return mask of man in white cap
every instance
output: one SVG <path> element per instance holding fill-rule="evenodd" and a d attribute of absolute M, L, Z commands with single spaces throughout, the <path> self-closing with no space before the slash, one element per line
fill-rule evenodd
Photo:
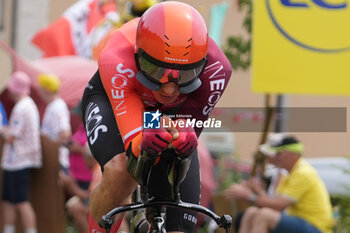
<path fill-rule="evenodd" d="M 23 228 L 25 229 L 25 233 L 37 233 L 35 213 L 31 204 L 28 200 L 29 190 L 30 172 L 32 168 L 38 168 L 42 166 L 41 156 L 40 133 L 40 122 L 38 110 L 33 100 L 28 96 L 30 92 L 30 79 L 26 73 L 20 72 L 15 72 L 9 80 L 7 88 L 11 97 L 14 101 L 15 105 L 10 116 L 8 126 L 4 129 L 3 134 L 5 141 L 1 165 L 3 170 L 2 198 L 3 216 L 3 222 L 4 226 L 3 233 L 15 233 L 16 210 L 20 212 Z"/>
<path fill-rule="evenodd" d="M 275 165 L 288 171 L 288 175 L 284 176 L 278 185 L 275 196 L 268 196 L 265 192 L 255 193 L 243 186 L 237 186 L 237 188 L 230 190 L 230 194 L 233 199 L 246 200 L 254 205 L 246 210 L 241 223 L 239 233 L 320 233 L 331 233 L 333 225 L 332 210 L 329 195 L 324 184 L 313 167 L 306 162 L 301 156 L 303 150 L 303 146 L 295 137 L 285 134 L 276 133 L 269 135 L 267 143 L 260 146 L 260 150 L 268 159 L 272 157 Z"/>

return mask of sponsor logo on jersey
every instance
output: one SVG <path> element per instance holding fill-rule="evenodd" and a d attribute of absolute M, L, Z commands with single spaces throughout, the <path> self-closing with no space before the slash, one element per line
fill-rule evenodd
<path fill-rule="evenodd" d="M 225 76 L 225 72 L 223 72 L 223 65 L 218 61 L 216 62 L 211 64 L 205 67 L 204 73 L 209 74 L 210 86 L 210 95 L 207 100 L 208 104 L 204 107 L 202 111 L 203 115 L 209 115 L 214 108 L 215 104 L 218 102 L 225 87 L 225 81 L 226 83 Z"/>
<path fill-rule="evenodd" d="M 103 132 L 107 132 L 108 130 L 107 126 L 102 124 L 101 125 L 102 119 L 102 115 L 99 114 L 100 110 L 97 104 L 90 102 L 87 107 L 85 116 L 86 128 L 87 135 L 90 145 L 94 144 L 98 138 L 100 133 Z"/>
<path fill-rule="evenodd" d="M 128 68 L 125 67 L 124 64 L 120 63 L 116 66 L 116 73 L 112 76 L 111 81 L 112 86 L 111 93 L 112 98 L 115 105 L 115 111 L 117 116 L 127 113 L 127 108 L 125 104 L 125 90 L 124 90 L 128 84 L 129 80 L 135 77 L 135 73 L 132 69 Z"/>

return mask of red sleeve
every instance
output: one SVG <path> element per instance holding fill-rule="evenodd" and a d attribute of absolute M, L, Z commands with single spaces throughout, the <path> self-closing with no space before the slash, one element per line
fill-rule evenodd
<path fill-rule="evenodd" d="M 142 115 L 144 111 L 144 107 L 135 87 L 137 81 L 136 76 L 137 70 L 134 59 L 134 38 L 136 35 L 136 21 L 131 21 L 131 23 L 127 23 L 119 30 L 113 33 L 109 39 L 99 59 L 99 69 L 102 82 L 112 106 L 118 127 L 125 145 L 126 149 L 130 141 L 142 132 Z"/>
<path fill-rule="evenodd" d="M 202 84 L 199 89 L 194 92 L 190 94 L 182 106 L 181 105 L 180 114 L 190 115 L 195 119 L 204 121 L 207 120 L 209 115 L 221 97 L 230 79 L 232 71 L 232 68 L 228 60 L 224 54 L 221 50 L 211 38 L 210 38 L 207 58 L 208 62 L 203 72 L 200 77 Z M 201 132 L 203 128 L 196 128 L 197 137 Z"/>

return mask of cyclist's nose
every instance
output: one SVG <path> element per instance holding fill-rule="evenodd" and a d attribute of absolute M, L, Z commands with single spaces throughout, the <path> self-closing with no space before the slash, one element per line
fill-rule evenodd
<path fill-rule="evenodd" d="M 169 82 L 167 83 L 166 83 L 162 85 L 160 90 L 162 95 L 168 96 L 172 96 L 177 93 L 178 89 L 177 83 L 176 85 L 174 82 Z"/>

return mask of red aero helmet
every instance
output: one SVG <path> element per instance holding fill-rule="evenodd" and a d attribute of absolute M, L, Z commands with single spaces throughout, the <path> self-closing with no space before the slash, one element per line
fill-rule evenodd
<path fill-rule="evenodd" d="M 141 50 L 153 58 L 163 63 L 183 65 L 193 64 L 201 61 L 207 55 L 208 45 L 208 34 L 205 22 L 201 15 L 196 9 L 189 5 L 184 3 L 172 1 L 168 1 L 166 2 L 158 3 L 147 10 L 140 19 L 137 29 L 136 44 L 136 53 Z"/>

